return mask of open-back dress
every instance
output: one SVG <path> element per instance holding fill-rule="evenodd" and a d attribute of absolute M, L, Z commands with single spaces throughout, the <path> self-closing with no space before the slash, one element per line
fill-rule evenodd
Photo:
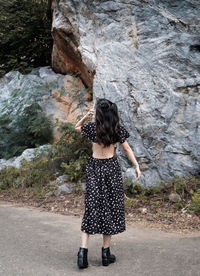
<path fill-rule="evenodd" d="M 91 156 L 88 161 L 86 167 L 86 178 L 85 201 L 85 211 L 82 220 L 81 231 L 91 234 L 103 234 L 112 235 L 117 234 L 126 230 L 125 218 L 124 199 L 123 181 L 122 177 L 121 166 L 115 153 L 114 156 L 110 158 L 106 158 L 102 159 Z M 81 125 L 81 134 L 86 137 L 92 142 L 95 142 L 96 136 L 96 122 L 89 122 Z M 118 142 L 123 143 L 130 135 L 124 126 L 120 125 L 121 136 Z"/>

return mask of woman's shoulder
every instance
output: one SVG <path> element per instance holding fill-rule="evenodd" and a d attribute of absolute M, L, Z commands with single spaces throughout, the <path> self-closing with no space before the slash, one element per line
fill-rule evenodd
<path fill-rule="evenodd" d="M 125 140 L 130 136 L 130 134 L 125 126 L 124 126 L 120 124 L 120 141 L 118 142 L 122 143 L 126 141 Z"/>
<path fill-rule="evenodd" d="M 88 129 L 94 127 L 95 123 L 96 122 L 86 122 L 88 123 L 84 123 L 81 127 L 83 128 L 87 128 Z"/>
<path fill-rule="evenodd" d="M 93 131 L 97 130 L 96 129 L 96 122 L 89 122 L 87 123 L 89 128 Z"/>
<path fill-rule="evenodd" d="M 95 132 L 96 128 L 95 127 L 95 122 L 88 122 L 84 124 L 81 127 L 81 134 L 86 137 L 90 140 L 94 140 L 93 139 Z"/>

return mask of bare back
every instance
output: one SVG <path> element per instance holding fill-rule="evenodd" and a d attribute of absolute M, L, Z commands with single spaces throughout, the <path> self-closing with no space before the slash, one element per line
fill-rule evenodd
<path fill-rule="evenodd" d="M 81 132 L 83 136 L 87 137 L 91 142 L 92 144 L 93 157 L 98 159 L 111 158 L 114 156 L 115 152 L 115 144 L 112 144 L 108 147 L 104 147 L 102 143 L 100 144 L 96 143 L 96 126 L 95 122 L 89 122 L 87 123 L 82 125 L 75 128 L 77 131 Z M 120 126 L 121 134 L 119 141 L 121 145 L 124 150 L 130 148 L 126 140 L 129 136 L 130 135 L 126 129 L 122 126 Z"/>
<path fill-rule="evenodd" d="M 99 144 L 94 142 L 92 143 L 93 157 L 96 158 L 110 158 L 114 156 L 114 144 L 112 144 L 108 147 L 105 147 L 104 149 L 103 145 L 99 145 Z"/>

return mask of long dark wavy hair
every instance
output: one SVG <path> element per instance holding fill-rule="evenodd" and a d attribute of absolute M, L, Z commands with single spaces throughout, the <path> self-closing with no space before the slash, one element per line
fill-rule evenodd
<path fill-rule="evenodd" d="M 96 103 L 96 111 L 95 115 L 96 129 L 96 142 L 99 144 L 103 143 L 104 147 L 109 147 L 110 145 L 115 143 L 119 141 L 120 137 L 120 125 L 118 111 L 117 105 L 109 100 L 108 100 L 104 98 L 99 98 Z"/>

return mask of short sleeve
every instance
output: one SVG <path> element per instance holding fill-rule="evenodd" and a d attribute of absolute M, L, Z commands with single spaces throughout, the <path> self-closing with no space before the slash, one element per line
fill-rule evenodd
<path fill-rule="evenodd" d="M 92 141 L 93 139 L 94 134 L 93 123 L 91 122 L 90 122 L 83 124 L 81 127 L 81 132 L 82 136 L 86 137 L 90 140 Z"/>
<path fill-rule="evenodd" d="M 124 143 L 125 141 L 130 135 L 129 133 L 124 126 L 121 125 L 120 127 L 121 135 L 119 143 L 120 141 L 120 143 Z"/>

